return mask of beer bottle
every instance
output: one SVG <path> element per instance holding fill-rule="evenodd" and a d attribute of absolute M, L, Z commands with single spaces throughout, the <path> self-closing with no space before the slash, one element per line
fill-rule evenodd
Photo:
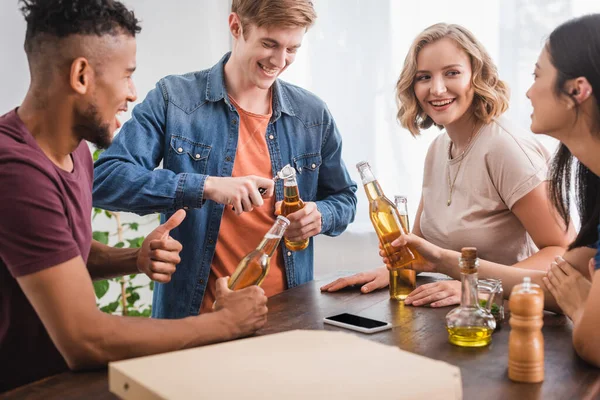
<path fill-rule="evenodd" d="M 281 208 L 281 214 L 286 217 L 290 214 L 300 210 L 304 207 L 304 202 L 300 199 L 298 186 L 296 178 L 296 170 L 288 164 L 278 174 L 284 181 L 284 197 Z M 285 246 L 290 250 L 295 251 L 300 251 L 306 249 L 309 244 L 309 239 L 305 239 L 300 241 L 291 241 L 284 237 Z"/>
<path fill-rule="evenodd" d="M 229 289 L 234 290 L 238 290 L 253 285 L 260 285 L 268 273 L 271 257 L 279 244 L 282 237 L 290 222 L 288 219 L 282 216 L 278 216 L 274 224 L 264 237 L 257 248 L 249 253 L 241 260 L 232 276 L 229 280 L 228 285 Z"/>
<path fill-rule="evenodd" d="M 410 246 L 394 247 L 390 244 L 401 235 L 407 232 L 407 227 L 404 226 L 398 211 L 394 205 L 384 194 L 378 182 L 375 178 L 368 162 L 364 161 L 357 164 L 357 168 L 360 174 L 367 196 L 369 203 L 370 218 L 384 250 L 391 263 L 391 269 L 398 278 L 394 286 L 395 298 L 403 301 L 416 286 L 416 274 L 411 269 L 411 263 L 415 260 L 418 253 Z"/>
<path fill-rule="evenodd" d="M 389 290 L 391 299 L 400 300 L 404 300 L 414 287 L 414 283 L 416 280 L 416 273 L 412 268 L 412 264 L 411 264 L 404 268 L 394 269 L 389 269 Z M 393 199 L 399 214 L 401 224 L 405 232 L 410 232 L 410 226 L 407 205 L 407 199 L 405 196 L 397 195 Z"/>

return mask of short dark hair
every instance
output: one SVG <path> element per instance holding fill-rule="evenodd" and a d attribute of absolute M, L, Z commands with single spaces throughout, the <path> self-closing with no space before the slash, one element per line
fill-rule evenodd
<path fill-rule="evenodd" d="M 121 2 L 112 0 L 19 0 L 22 5 L 20 9 L 24 16 L 27 23 L 27 27 L 25 43 L 25 49 L 27 53 L 31 52 L 35 46 L 36 39 L 41 36 L 48 36 L 60 39 L 75 34 L 100 36 L 108 34 L 115 35 L 125 33 L 134 36 L 142 30 L 133 12 L 127 9 Z"/>
<path fill-rule="evenodd" d="M 557 27 L 550 35 L 546 45 L 551 62 L 557 71 L 557 76 L 554 89 L 557 96 L 565 95 L 573 99 L 576 94 L 566 91 L 566 81 L 580 77 L 585 77 L 592 87 L 592 93 L 600 106 L 600 14 L 592 14 L 570 20 Z M 570 204 L 569 197 L 573 168 L 575 173 L 575 199 L 580 218 L 581 228 L 574 242 L 570 244 L 569 249 L 577 247 L 592 245 L 598 238 L 598 232 L 596 228 L 600 217 L 600 178 L 577 160 L 574 165 L 574 157 L 565 145 L 561 143 L 555 155 L 550 168 L 550 182 L 549 187 L 551 199 L 565 223 L 570 222 Z"/>

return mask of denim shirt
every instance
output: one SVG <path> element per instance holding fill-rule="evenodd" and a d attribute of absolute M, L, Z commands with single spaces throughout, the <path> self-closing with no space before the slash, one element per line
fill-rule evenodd
<path fill-rule="evenodd" d="M 178 76 L 169 76 L 160 80 L 143 102 L 134 108 L 131 119 L 125 123 L 111 146 L 96 161 L 93 194 L 94 206 L 113 211 L 127 211 L 139 214 L 160 213 L 162 223 L 180 207 L 188 210 L 186 218 L 179 227 L 171 231 L 171 236 L 182 243 L 181 261 L 169 284 L 155 284 L 153 303 L 153 318 L 180 318 L 198 314 L 207 284 L 224 206 L 203 198 L 205 180 L 208 176 L 231 177 L 238 140 L 239 113 L 229 101 L 224 82 L 224 66 L 230 56 L 229 52 L 211 69 Z M 301 198 L 305 201 L 315 201 L 322 216 L 322 233 L 331 236 L 340 235 L 354 219 L 356 208 L 356 185 L 351 179 L 341 157 L 342 143 L 338 129 L 325 103 L 310 92 L 277 79 L 273 87 L 273 114 L 265 132 L 272 169 L 275 173 L 288 163 L 295 167 Z M 311 237 L 309 248 L 299 252 L 289 252 L 282 244 L 287 288 L 313 280 L 313 241 Z M 276 200 L 283 200 L 283 183 L 278 181 L 275 188 Z M 259 238 L 248 238 L 240 231 L 240 240 L 255 240 L 258 246 Z M 156 169 L 162 161 L 163 169 Z"/>

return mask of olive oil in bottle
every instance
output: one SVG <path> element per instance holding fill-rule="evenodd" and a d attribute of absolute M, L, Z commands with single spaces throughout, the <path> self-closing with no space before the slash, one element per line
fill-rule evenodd
<path fill-rule="evenodd" d="M 490 312 L 480 306 L 478 299 L 477 286 L 478 282 L 477 273 L 479 263 L 476 248 L 470 247 L 466 247 L 462 249 L 459 264 L 461 271 L 462 292 L 461 293 L 461 305 L 449 312 L 446 317 L 446 324 L 449 335 L 449 342 L 455 345 L 463 347 L 482 347 L 491 344 L 492 334 L 496 326 L 496 321 Z"/>

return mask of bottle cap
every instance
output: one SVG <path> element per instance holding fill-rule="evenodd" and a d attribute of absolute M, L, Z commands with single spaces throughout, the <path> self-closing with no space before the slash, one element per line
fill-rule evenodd
<path fill-rule="evenodd" d="M 277 175 L 280 179 L 284 179 L 293 177 L 297 174 L 295 170 L 290 164 L 286 164 L 277 174 Z"/>
<path fill-rule="evenodd" d="M 361 161 L 356 164 L 356 168 L 360 170 L 361 169 L 365 167 L 365 166 L 370 168 L 369 162 L 367 161 Z"/>

